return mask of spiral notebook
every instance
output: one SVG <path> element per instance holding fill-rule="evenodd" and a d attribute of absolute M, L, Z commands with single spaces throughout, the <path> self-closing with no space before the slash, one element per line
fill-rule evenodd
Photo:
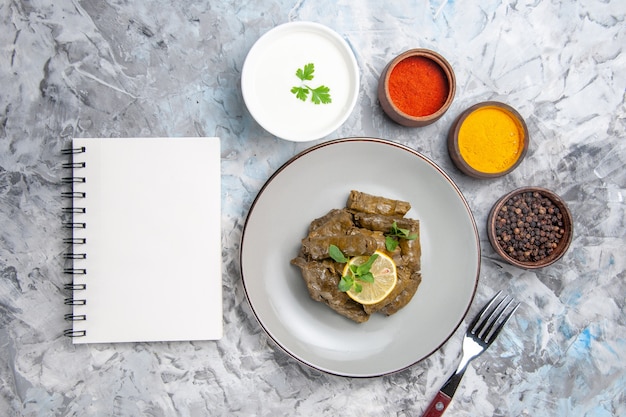
<path fill-rule="evenodd" d="M 222 326 L 220 143 L 219 138 L 75 138 L 66 153 L 71 159 L 64 165 L 72 171 L 64 180 L 69 186 L 64 195 L 71 202 L 66 209 L 71 220 L 65 224 L 72 230 L 68 243 L 67 264 L 65 271 L 72 280 L 66 284 L 68 312 L 65 318 L 71 324 L 65 333 L 76 343 L 94 343 L 211 340 L 222 338 Z"/>

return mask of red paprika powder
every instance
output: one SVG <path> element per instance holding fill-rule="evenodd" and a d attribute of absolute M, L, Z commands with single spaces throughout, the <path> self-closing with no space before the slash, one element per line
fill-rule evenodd
<path fill-rule="evenodd" d="M 417 117 L 427 116 L 433 114 L 443 106 L 449 94 L 449 87 L 446 76 L 441 67 L 431 59 L 420 56 L 412 56 L 404 59 L 397 64 L 392 71 L 389 80 L 388 87 L 390 99 L 401 111 L 409 115 Z"/>

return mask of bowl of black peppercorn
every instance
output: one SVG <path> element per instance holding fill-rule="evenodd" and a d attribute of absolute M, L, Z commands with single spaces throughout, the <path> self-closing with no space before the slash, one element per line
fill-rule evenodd
<path fill-rule="evenodd" d="M 534 269 L 546 267 L 561 259 L 569 247 L 573 234 L 573 223 L 571 213 L 562 198 L 550 190 L 539 187 L 522 187 L 503 196 L 495 203 L 490 212 L 487 224 L 489 241 L 494 250 L 510 264 L 526 269 Z"/>

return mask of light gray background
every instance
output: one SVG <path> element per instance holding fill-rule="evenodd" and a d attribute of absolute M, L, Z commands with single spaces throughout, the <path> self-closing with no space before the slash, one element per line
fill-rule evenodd
<path fill-rule="evenodd" d="M 269 135 L 252 120 L 242 101 L 239 82 L 244 56 L 258 37 L 281 22 L 313 20 L 336 30 L 352 46 L 361 71 L 361 91 L 356 107 L 344 126 L 323 140 L 351 136 L 381 137 L 406 144 L 434 160 L 455 180 L 469 202 L 479 227 L 482 247 L 482 273 L 472 313 L 498 289 L 508 290 L 524 303 L 495 345 L 470 367 L 446 416 L 609 416 L 626 414 L 625 284 L 626 254 L 624 219 L 626 180 L 624 27 L 626 4 L 622 1 L 409 1 L 281 0 L 179 2 L 170 0 L 126 1 L 4 1 L 0 7 L 1 26 L 0 101 L 0 413 L 9 416 L 97 416 L 312 415 L 320 416 L 419 415 L 456 365 L 465 324 L 440 351 L 404 372 L 375 379 L 351 379 L 326 375 L 304 367 L 276 348 L 262 331 L 245 300 L 238 261 L 241 232 L 250 204 L 267 178 L 290 157 L 314 143 L 289 143 Z M 224 339 L 216 342 L 74 346 L 64 337 L 63 246 L 61 179 L 64 174 L 60 152 L 70 138 L 95 136 L 218 136 L 222 138 Z M 547 187 L 562 195 L 574 213 L 575 235 L 569 252 L 558 264 L 538 271 L 524 271 L 500 262 L 487 242 L 484 226 L 489 209 L 500 195 L 525 184 Z M 453 119 L 467 106 L 489 99 L 507 101 L 527 119 L 532 147 L 520 168 L 502 179 L 483 181 L 466 178 L 453 167 L 446 153 L 445 138 Z M 414 47 L 434 48 L 450 61 L 457 75 L 457 96 L 448 113 L 434 125 L 415 130 L 398 126 L 383 115 L 376 99 L 377 80 L 386 63 L 399 53 Z"/>

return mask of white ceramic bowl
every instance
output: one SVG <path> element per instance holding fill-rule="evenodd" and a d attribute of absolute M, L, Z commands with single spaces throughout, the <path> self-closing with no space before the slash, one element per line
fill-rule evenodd
<path fill-rule="evenodd" d="M 253 118 L 268 132 L 282 139 L 300 142 L 320 139 L 330 134 L 345 122 L 355 106 L 359 91 L 359 70 L 353 52 L 343 38 L 326 26 L 311 22 L 292 22 L 275 27 L 260 37 L 248 53 L 242 69 L 241 84 L 243 99 Z M 332 102 L 327 104 L 314 104 L 309 93 L 306 101 L 299 100 L 292 91 L 292 87 L 304 87 L 304 84 L 314 89 L 322 85 L 328 87 Z M 313 79 L 304 82 L 296 76 L 297 70 L 310 63 L 314 64 Z"/>

